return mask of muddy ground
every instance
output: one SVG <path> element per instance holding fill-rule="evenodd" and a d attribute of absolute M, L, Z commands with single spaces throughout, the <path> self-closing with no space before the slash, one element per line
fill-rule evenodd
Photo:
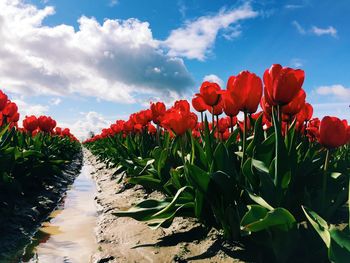
<path fill-rule="evenodd" d="M 105 164 L 98 162 L 95 157 L 85 148 L 84 153 L 85 158 L 96 168 L 92 173 L 97 185 L 98 194 L 97 192 L 96 200 L 98 207 L 98 219 L 96 231 L 98 246 L 98 250 L 92 257 L 92 262 L 97 263 L 107 262 L 111 263 L 116 262 L 214 262 L 244 262 L 251 261 L 242 248 L 224 242 L 221 236 L 217 231 L 213 230 L 208 231 L 193 219 L 181 218 L 176 218 L 170 228 L 164 229 L 151 230 L 145 223 L 137 221 L 131 218 L 117 217 L 111 214 L 119 209 L 126 209 L 138 202 L 151 196 L 153 198 L 162 198 L 162 194 L 154 192 L 148 195 L 143 188 L 138 186 L 131 188 L 127 188 L 123 183 L 118 184 L 117 179 L 113 177 L 113 170 L 106 168 Z"/>

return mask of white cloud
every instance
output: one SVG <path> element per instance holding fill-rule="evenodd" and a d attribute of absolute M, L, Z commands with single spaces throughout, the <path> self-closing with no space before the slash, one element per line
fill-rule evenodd
<path fill-rule="evenodd" d="M 52 105 L 56 106 L 60 104 L 61 104 L 62 100 L 59 98 L 53 98 L 51 99 L 50 99 L 49 103 Z"/>
<path fill-rule="evenodd" d="M 69 96 L 76 95 L 80 96 L 95 97 L 99 99 L 124 103 L 134 103 L 136 96 L 154 94 L 161 95 L 165 97 L 171 92 L 183 92 L 194 83 L 192 76 L 188 71 L 182 59 L 171 57 L 165 54 L 160 47 L 159 41 L 153 38 L 149 24 L 136 19 L 118 20 L 107 19 L 101 24 L 93 18 L 81 17 L 78 21 L 79 29 L 75 30 L 73 26 L 63 24 L 55 26 L 43 26 L 43 20 L 56 12 L 52 6 L 41 9 L 33 5 L 27 4 L 22 0 L 1 0 L 0 5 L 0 37 L 1 41 L 0 50 L 0 86 L 3 90 L 17 94 L 32 95 Z"/>
<path fill-rule="evenodd" d="M 185 18 L 186 16 L 187 7 L 184 2 L 183 0 L 178 0 L 177 4 L 179 12 L 180 13 L 182 18 Z"/>
<path fill-rule="evenodd" d="M 342 85 L 338 84 L 334 84 L 336 85 L 325 86 L 321 86 L 316 89 L 316 93 L 320 95 L 330 95 L 336 98 L 336 99 L 350 101 L 350 88 L 347 88 Z"/>
<path fill-rule="evenodd" d="M 187 21 L 183 27 L 171 31 L 170 35 L 163 43 L 169 50 L 168 54 L 172 56 L 180 56 L 192 59 L 205 60 L 206 56 L 211 50 L 218 34 L 221 29 L 227 29 L 232 25 L 237 25 L 240 21 L 256 17 L 259 12 L 254 11 L 249 3 L 247 3 L 237 8 L 228 10 L 222 9 L 218 14 L 210 16 L 203 16 L 198 18 L 193 21 Z M 238 36 L 240 32 L 239 28 L 236 27 L 235 33 L 231 36 Z"/>
<path fill-rule="evenodd" d="M 300 34 L 305 35 L 305 34 L 314 35 L 318 36 L 329 35 L 335 38 L 337 37 L 337 30 L 332 26 L 330 26 L 326 28 L 321 28 L 316 26 L 312 26 L 309 30 L 306 30 L 299 22 L 295 21 L 293 21 L 292 24 Z"/>
<path fill-rule="evenodd" d="M 337 37 L 337 30 L 332 26 L 327 27 L 329 28 L 320 28 L 316 26 L 314 26 L 311 28 L 311 32 L 316 35 L 319 36 L 325 35 L 329 35 L 333 37 Z"/>
<path fill-rule="evenodd" d="M 110 8 L 111 7 L 115 6 L 120 2 L 117 0 L 110 0 L 109 3 Z"/>
<path fill-rule="evenodd" d="M 216 75 L 215 74 L 212 74 L 204 76 L 203 81 L 207 81 L 214 82 L 220 85 L 221 88 L 224 89 L 226 88 L 224 81 Z"/>
<path fill-rule="evenodd" d="M 108 120 L 102 115 L 96 112 L 92 111 L 89 112 L 85 113 L 81 113 L 81 117 L 79 120 L 72 123 L 60 122 L 58 122 L 58 125 L 62 127 L 69 127 L 71 131 L 75 136 L 81 140 L 85 140 L 88 136 L 91 131 L 95 134 L 99 134 L 102 130 L 103 128 L 107 128 L 111 125 L 112 121 Z"/>
<path fill-rule="evenodd" d="M 288 4 L 284 6 L 284 8 L 292 10 L 299 9 L 305 7 L 303 5 L 293 4 Z"/>
<path fill-rule="evenodd" d="M 304 64 L 304 60 L 299 58 L 295 58 L 291 59 L 290 63 L 289 63 L 291 67 L 297 68 L 301 68 Z"/>
<path fill-rule="evenodd" d="M 306 34 L 306 31 L 297 21 L 293 21 L 292 24 L 297 30 L 300 34 Z"/>

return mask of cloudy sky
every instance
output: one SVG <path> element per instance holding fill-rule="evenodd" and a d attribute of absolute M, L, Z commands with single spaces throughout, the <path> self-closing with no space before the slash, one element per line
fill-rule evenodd
<path fill-rule="evenodd" d="M 190 98 L 204 79 L 214 80 L 224 86 L 228 77 L 246 69 L 261 75 L 273 63 L 305 69 L 306 73 L 304 87 L 308 95 L 307 100 L 313 104 L 316 116 L 335 115 L 350 120 L 350 26 L 350 4 L 348 0 L 329 1 L 303 0 L 280 1 L 276 0 L 249 1 L 207 0 L 0 0 L 0 89 L 9 94 L 11 99 L 18 103 L 22 116 L 32 114 L 47 114 L 53 116 L 61 126 L 69 126 L 77 136 L 83 137 L 90 131 L 97 132 L 117 119 L 126 118 L 131 113 L 148 106 L 150 101 L 162 100 L 168 103 L 180 98 Z"/>

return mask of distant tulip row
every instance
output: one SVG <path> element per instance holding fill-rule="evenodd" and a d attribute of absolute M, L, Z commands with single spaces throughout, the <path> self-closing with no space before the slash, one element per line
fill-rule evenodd
<path fill-rule="evenodd" d="M 69 128 L 64 128 L 56 127 L 56 121 L 48 116 L 41 116 L 37 118 L 36 116 L 26 116 L 23 122 L 23 128 L 18 128 L 18 122 L 20 118 L 20 114 L 19 114 L 17 105 L 9 100 L 7 95 L 0 90 L 0 127 L 6 124 L 9 124 L 9 127 L 17 127 L 19 131 L 30 132 L 34 137 L 37 133 L 42 132 L 54 135 L 69 137 L 70 138 L 77 141 L 77 138 L 73 135 L 71 133 Z"/>
<path fill-rule="evenodd" d="M 78 141 L 78 139 L 72 134 L 71 133 L 69 128 L 65 128 L 63 129 L 59 127 L 56 127 L 56 121 L 51 118 L 52 117 L 44 116 L 37 117 L 33 115 L 31 116 L 26 116 L 26 117 L 23 121 L 23 125 L 24 131 L 31 133 L 34 137 L 37 133 L 42 132 L 47 133 L 53 135 L 68 137 L 73 140 Z"/>
<path fill-rule="evenodd" d="M 282 120 L 282 128 L 284 132 L 295 118 L 297 130 L 308 136 L 310 140 L 316 140 L 329 149 L 341 146 L 349 142 L 350 138 L 350 127 L 347 122 L 336 117 L 325 116 L 321 121 L 317 118 L 312 119 L 313 107 L 306 100 L 306 94 L 302 87 L 304 79 L 304 71 L 299 69 L 296 70 L 284 67 L 278 64 L 274 64 L 264 72 L 263 83 L 258 76 L 248 71 L 242 71 L 236 76 L 231 76 L 228 80 L 226 90 L 222 89 L 217 83 L 206 81 L 201 84 L 200 91 L 192 100 L 192 106 L 202 117 L 199 124 L 197 115 L 190 111 L 190 104 L 185 100 L 180 100 L 175 102 L 174 106 L 167 110 L 164 102 L 151 103 L 150 109 L 140 111 L 131 115 L 128 121 L 118 120 L 108 128 L 103 130 L 101 134 L 89 139 L 88 142 L 93 141 L 120 133 L 141 132 L 146 128 L 150 134 L 155 134 L 157 129 L 151 122 L 163 128 L 171 134 L 181 135 L 190 129 L 195 137 L 199 137 L 199 131 L 203 128 L 203 113 L 208 110 L 212 115 L 211 127 L 217 126 L 217 137 L 227 140 L 236 124 L 243 129 L 244 124 L 250 129 L 250 118 L 247 118 L 248 113 L 252 119 L 256 119 L 263 113 L 263 123 L 265 131 L 273 125 L 271 117 L 273 107 L 279 110 L 279 116 Z M 244 121 L 239 122 L 236 117 L 241 110 L 245 115 Z M 219 120 L 219 116 L 224 113 L 228 116 Z M 260 103 L 262 111 L 256 113 Z"/>

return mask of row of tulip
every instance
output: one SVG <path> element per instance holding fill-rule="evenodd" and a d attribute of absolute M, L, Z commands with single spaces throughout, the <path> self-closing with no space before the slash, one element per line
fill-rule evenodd
<path fill-rule="evenodd" d="M 19 116 L 17 104 L 8 99 L 7 95 L 0 91 L 0 209 L 3 205 L 10 206 L 11 202 L 21 198 L 29 197 L 34 193 L 38 192 L 51 182 L 59 179 L 62 170 L 74 157 L 80 150 L 80 144 L 76 138 L 70 133 L 69 129 L 62 129 L 56 126 L 56 121 L 47 116 L 42 116 L 38 117 L 32 116 L 26 117 L 23 122 L 23 127 L 18 127 Z"/>
<path fill-rule="evenodd" d="M 294 262 L 296 254 L 300 262 L 317 262 L 327 260 L 338 262 L 346 262 L 350 255 L 350 236 L 349 223 L 346 219 L 348 212 L 350 161 L 350 127 L 346 120 L 328 116 L 322 119 L 312 118 L 313 108 L 306 100 L 306 94 L 302 87 L 304 79 L 304 71 L 275 64 L 265 71 L 263 81 L 255 74 L 245 71 L 229 78 L 224 90 L 216 83 L 204 82 L 192 100 L 192 106 L 198 113 L 191 112 L 190 104 L 185 100 L 178 101 L 168 110 L 162 102 L 152 103 L 150 108 L 133 114 L 126 121 L 118 120 L 99 134 L 83 142 L 91 151 L 110 166 L 116 168 L 116 172 L 129 183 L 142 185 L 146 188 L 163 192 L 166 196 L 164 200 L 145 200 L 126 211 L 117 211 L 116 216 L 128 216 L 141 221 L 146 221 L 152 227 L 169 227 L 175 217 L 194 217 L 208 227 L 214 227 L 223 232 L 224 238 L 242 242 L 265 262 Z M 236 118 L 239 112 L 243 112 L 243 119 Z M 344 223 L 342 228 L 335 227 L 340 223 Z M 212 117 L 209 123 L 207 113 Z M 218 117 L 224 113 L 226 117 Z M 316 231 L 321 238 L 315 236 Z M 258 112 L 259 104 L 262 110 Z"/>

